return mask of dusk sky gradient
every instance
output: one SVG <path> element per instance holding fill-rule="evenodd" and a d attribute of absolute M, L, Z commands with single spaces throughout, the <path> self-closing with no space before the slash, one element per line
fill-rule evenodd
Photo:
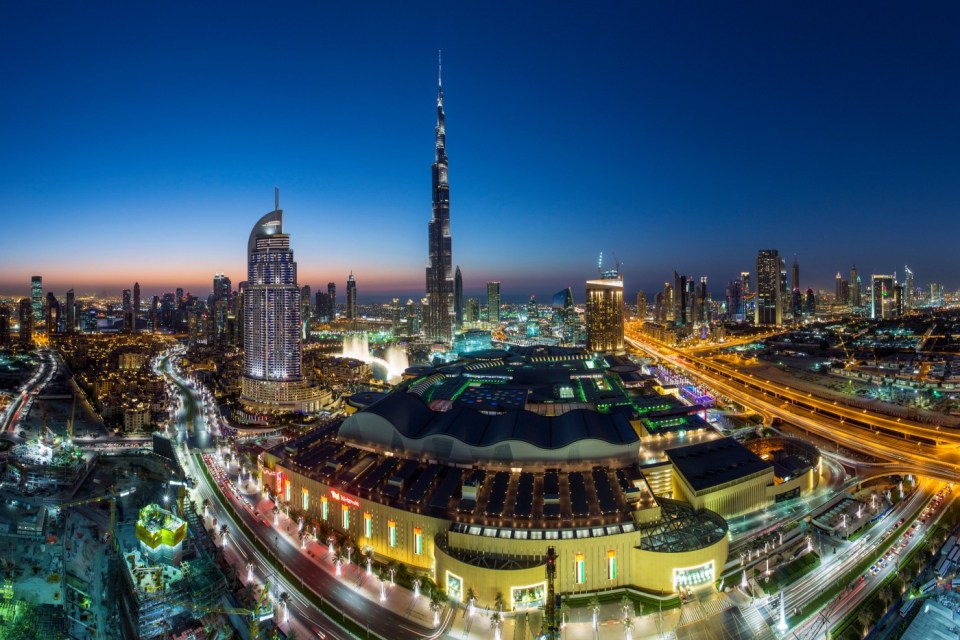
<path fill-rule="evenodd" d="M 139 279 L 145 297 L 181 286 L 206 296 L 215 271 L 243 281 L 249 229 L 272 205 L 277 184 L 302 283 L 317 288 L 335 280 L 341 295 L 352 268 L 362 301 L 423 294 L 435 115 L 437 50 L 442 48 L 454 261 L 462 269 L 468 295 L 479 293 L 487 280 L 501 280 L 505 299 L 543 296 L 570 285 L 579 303 L 600 251 L 623 261 L 628 299 L 642 287 L 651 296 L 674 271 L 708 277 L 715 299 L 741 270 L 753 271 L 758 248 L 778 248 L 789 264 L 798 255 L 802 285 L 832 289 L 834 274 L 856 264 L 863 276 L 912 268 L 919 283 L 960 287 L 957 250 L 960 226 L 960 3 L 751 2 L 498 3 L 148 2 L 6 2 L 0 10 L 0 294 L 26 295 L 31 274 L 43 275 L 45 289 L 118 293 Z"/>

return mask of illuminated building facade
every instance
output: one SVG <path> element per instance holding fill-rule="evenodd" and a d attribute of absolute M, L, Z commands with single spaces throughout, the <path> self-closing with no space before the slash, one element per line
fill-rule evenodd
<path fill-rule="evenodd" d="M 624 319 L 623 280 L 618 268 L 602 272 L 600 278 L 586 281 L 586 316 L 587 350 L 597 353 L 618 353 L 624 351 Z"/>
<path fill-rule="evenodd" d="M 880 275 L 874 274 L 871 278 L 871 298 L 870 317 L 874 319 L 891 319 L 895 317 L 895 278 L 891 275 Z"/>
<path fill-rule="evenodd" d="M 345 318 L 352 320 L 357 318 L 357 297 L 356 281 L 354 275 L 351 270 L 346 285 L 346 303 Z"/>
<path fill-rule="evenodd" d="M 452 243 L 450 231 L 450 208 L 448 174 L 448 160 L 445 149 L 445 129 L 442 84 L 438 75 L 437 122 L 435 133 L 435 160 L 432 166 L 432 217 L 428 225 L 428 248 L 429 264 L 426 268 L 426 298 L 424 326 L 426 340 L 450 344 L 454 320 L 454 286 L 452 260 Z"/>
<path fill-rule="evenodd" d="M 275 210 L 262 216 L 250 233 L 247 246 L 248 272 L 243 294 L 244 350 L 242 389 L 242 401 L 261 410 L 315 410 L 319 408 L 318 393 L 302 378 L 300 299 L 301 291 L 297 283 L 297 268 L 288 234 L 283 233 L 283 212 L 279 208 L 279 195 L 277 191 Z"/>
<path fill-rule="evenodd" d="M 500 320 L 500 282 L 488 282 L 486 287 L 487 295 L 487 319 L 489 323 L 495 324 L 499 324 Z"/>
<path fill-rule="evenodd" d="M 19 343 L 22 348 L 31 348 L 33 344 L 33 331 L 34 321 L 32 300 L 29 298 L 22 298 L 19 303 L 18 317 L 19 323 Z"/>
<path fill-rule="evenodd" d="M 41 326 L 44 318 L 43 313 L 43 297 L 42 276 L 32 276 L 31 281 L 31 301 L 34 327 Z"/>
<path fill-rule="evenodd" d="M 783 300 L 782 293 L 783 289 L 781 264 L 781 260 L 777 250 L 759 250 L 756 263 L 756 279 L 757 289 L 756 294 L 755 325 L 781 326 L 783 321 Z"/>

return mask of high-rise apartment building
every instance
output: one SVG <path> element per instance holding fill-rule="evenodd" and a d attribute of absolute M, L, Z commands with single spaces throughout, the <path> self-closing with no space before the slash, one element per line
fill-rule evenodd
<path fill-rule="evenodd" d="M 587 349 L 592 352 L 603 353 L 618 353 L 624 350 L 623 280 L 619 269 L 601 271 L 600 278 L 586 281 L 586 313 Z"/>
<path fill-rule="evenodd" d="M 78 317 L 74 289 L 69 289 L 66 294 L 65 315 L 66 322 L 65 327 L 65 332 L 69 334 L 77 331 Z"/>
<path fill-rule="evenodd" d="M 122 292 L 122 303 L 121 307 L 123 330 L 130 331 L 130 320 L 132 316 L 132 289 L 124 289 Z"/>
<path fill-rule="evenodd" d="M 913 271 L 905 264 L 905 277 L 903 297 L 904 299 L 903 306 L 908 309 L 913 307 L 915 302 L 915 279 Z"/>
<path fill-rule="evenodd" d="M 43 295 L 42 276 L 32 276 L 31 281 L 31 303 L 33 319 L 32 327 L 37 327 L 42 326 L 44 318 L 43 307 Z"/>
<path fill-rule="evenodd" d="M 336 286 L 334 282 L 329 282 L 327 286 L 328 304 L 329 304 L 327 321 L 332 321 L 336 320 L 337 312 Z"/>
<path fill-rule="evenodd" d="M 486 287 L 487 295 L 487 319 L 489 323 L 495 324 L 499 324 L 501 319 L 500 310 L 501 310 L 500 291 L 500 282 L 488 282 Z"/>
<path fill-rule="evenodd" d="M 756 288 L 755 324 L 760 325 L 781 326 L 783 318 L 783 303 L 782 262 L 777 249 L 759 250 L 756 263 Z"/>
<path fill-rule="evenodd" d="M 345 316 L 347 319 L 354 320 L 357 318 L 357 300 L 356 281 L 352 271 L 351 270 L 346 285 L 346 311 Z"/>
<path fill-rule="evenodd" d="M 61 306 L 52 291 L 47 293 L 45 309 L 45 319 L 46 333 L 49 335 L 59 332 L 61 321 Z"/>
<path fill-rule="evenodd" d="M 312 297 L 311 289 L 309 285 L 304 285 L 301 290 L 301 337 L 304 342 L 310 341 L 310 329 L 313 316 Z"/>
<path fill-rule="evenodd" d="M 638 320 L 642 322 L 645 321 L 647 314 L 647 300 L 644 292 L 642 290 L 637 292 L 637 316 Z"/>
<path fill-rule="evenodd" d="M 452 264 L 452 245 L 450 229 L 450 210 L 448 172 L 448 160 L 445 149 L 445 129 L 442 86 L 438 75 L 437 122 L 435 133 L 435 160 L 432 166 L 432 217 L 428 225 L 428 247 L 429 265 L 426 269 L 426 297 L 428 301 L 425 311 L 425 336 L 429 341 L 451 343 L 454 320 L 454 288 Z"/>
<path fill-rule="evenodd" d="M 283 212 L 279 207 L 278 189 L 275 193 L 275 209 L 261 217 L 250 233 L 247 248 L 248 274 L 243 290 L 243 339 L 244 351 L 242 389 L 242 401 L 258 410 L 319 410 L 319 394 L 302 378 L 300 302 L 301 290 L 297 283 L 297 267 L 290 244 L 290 235 L 283 233 Z"/>
<path fill-rule="evenodd" d="M 10 324 L 11 312 L 8 306 L 0 304 L 0 347 L 6 347 L 10 345 L 11 339 Z"/>

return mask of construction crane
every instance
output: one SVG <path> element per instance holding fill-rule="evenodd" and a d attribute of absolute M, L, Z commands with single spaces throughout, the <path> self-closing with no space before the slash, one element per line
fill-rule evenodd
<path fill-rule="evenodd" d="M 252 608 L 242 608 L 226 607 L 219 604 L 203 605 L 190 601 L 168 601 L 169 606 L 179 606 L 196 614 L 218 614 L 235 615 L 247 618 L 249 625 L 249 640 L 259 640 L 260 634 L 260 625 L 264 612 L 272 610 L 269 593 L 271 581 L 267 580 L 257 601 Z"/>
<path fill-rule="evenodd" d="M 119 550 L 119 546 L 116 531 L 116 504 L 118 499 L 135 493 L 137 487 L 131 487 L 118 492 L 113 488 L 106 494 L 60 504 L 58 508 L 62 510 L 64 509 L 102 502 L 103 501 L 110 500 L 110 515 L 109 534 L 112 538 L 113 545 L 115 549 Z"/>

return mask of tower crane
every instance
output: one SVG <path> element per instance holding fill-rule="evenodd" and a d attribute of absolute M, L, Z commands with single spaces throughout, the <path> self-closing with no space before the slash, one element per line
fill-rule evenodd
<path fill-rule="evenodd" d="M 137 487 L 132 487 L 119 491 L 112 487 L 106 494 L 59 504 L 58 508 L 62 510 L 68 508 L 82 506 L 97 503 L 108 500 L 110 501 L 110 515 L 109 534 L 112 538 L 114 548 L 119 550 L 119 546 L 116 533 L 116 504 L 118 499 L 135 493 Z"/>
<path fill-rule="evenodd" d="M 269 591 L 271 581 L 267 580 L 257 601 L 251 608 L 240 608 L 224 606 L 220 604 L 204 605 L 189 601 L 169 601 L 168 606 L 179 606 L 192 612 L 203 615 L 212 613 L 217 614 L 236 615 L 247 618 L 250 640 L 259 640 L 260 634 L 260 623 L 264 613 L 271 610 Z"/>

